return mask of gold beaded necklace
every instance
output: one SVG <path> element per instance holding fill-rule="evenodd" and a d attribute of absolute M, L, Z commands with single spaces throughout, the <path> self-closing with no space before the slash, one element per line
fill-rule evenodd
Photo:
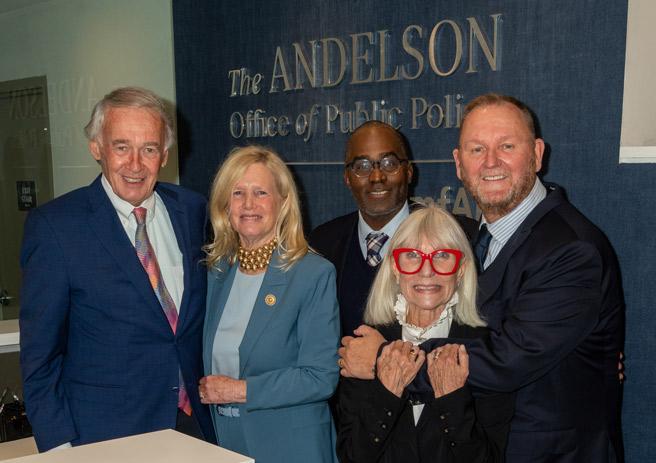
<path fill-rule="evenodd" d="M 237 259 L 238 257 L 240 267 L 245 270 L 257 270 L 265 268 L 268 265 L 273 253 L 277 246 L 277 241 L 275 238 L 265 245 L 255 250 L 246 250 L 239 244 Z"/>

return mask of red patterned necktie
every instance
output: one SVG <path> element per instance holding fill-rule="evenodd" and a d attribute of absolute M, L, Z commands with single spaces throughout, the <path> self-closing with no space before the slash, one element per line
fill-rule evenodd
<path fill-rule="evenodd" d="M 139 259 L 149 277 L 152 286 L 174 333 L 176 332 L 178 318 L 178 314 L 174 303 L 167 289 L 163 280 L 155 253 L 149 240 L 146 228 L 146 221 L 147 209 L 143 208 L 134 208 L 133 213 L 137 222 L 137 229 L 135 239 L 135 248 Z M 180 369 L 179 369 L 179 384 L 178 407 L 188 415 L 191 415 L 191 406 L 188 394 L 186 390 Z"/>

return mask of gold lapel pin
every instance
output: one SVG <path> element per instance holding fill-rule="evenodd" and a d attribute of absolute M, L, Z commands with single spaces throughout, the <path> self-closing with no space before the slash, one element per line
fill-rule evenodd
<path fill-rule="evenodd" d="M 265 303 L 269 306 L 273 306 L 276 302 L 276 297 L 272 294 L 270 294 L 265 297 Z"/>

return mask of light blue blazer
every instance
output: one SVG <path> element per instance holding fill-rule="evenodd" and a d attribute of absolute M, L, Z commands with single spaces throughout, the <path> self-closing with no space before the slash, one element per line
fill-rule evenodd
<path fill-rule="evenodd" d="M 247 381 L 247 402 L 238 406 L 250 455 L 259 463 L 322 462 L 335 462 L 335 431 L 327 400 L 334 394 L 338 381 L 339 314 L 335 283 L 335 269 L 329 261 L 310 252 L 285 273 L 275 264 L 278 254 L 276 250 L 266 272 L 239 350 L 240 366 L 239 379 Z M 238 267 L 222 264 L 223 273 L 213 269 L 208 275 L 207 309 L 203 338 L 203 355 L 205 374 L 211 375 L 212 352 L 215 335 Z M 212 405 L 211 410 L 216 429 L 217 409 Z M 221 435 L 217 439 L 221 446 Z"/>

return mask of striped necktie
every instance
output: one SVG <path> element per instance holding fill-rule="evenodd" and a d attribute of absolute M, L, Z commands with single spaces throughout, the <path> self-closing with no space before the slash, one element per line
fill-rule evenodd
<path fill-rule="evenodd" d="M 139 260 L 146 271 L 149 277 L 151 285 L 160 303 L 173 332 L 176 332 L 178 317 L 177 309 L 164 283 L 155 253 L 149 240 L 146 228 L 146 221 L 147 209 L 141 207 L 133 209 L 133 213 L 137 222 L 137 229 L 135 239 L 135 247 Z M 188 394 L 186 390 L 180 369 L 179 370 L 179 382 L 178 407 L 188 415 L 191 415 L 191 406 Z"/>

